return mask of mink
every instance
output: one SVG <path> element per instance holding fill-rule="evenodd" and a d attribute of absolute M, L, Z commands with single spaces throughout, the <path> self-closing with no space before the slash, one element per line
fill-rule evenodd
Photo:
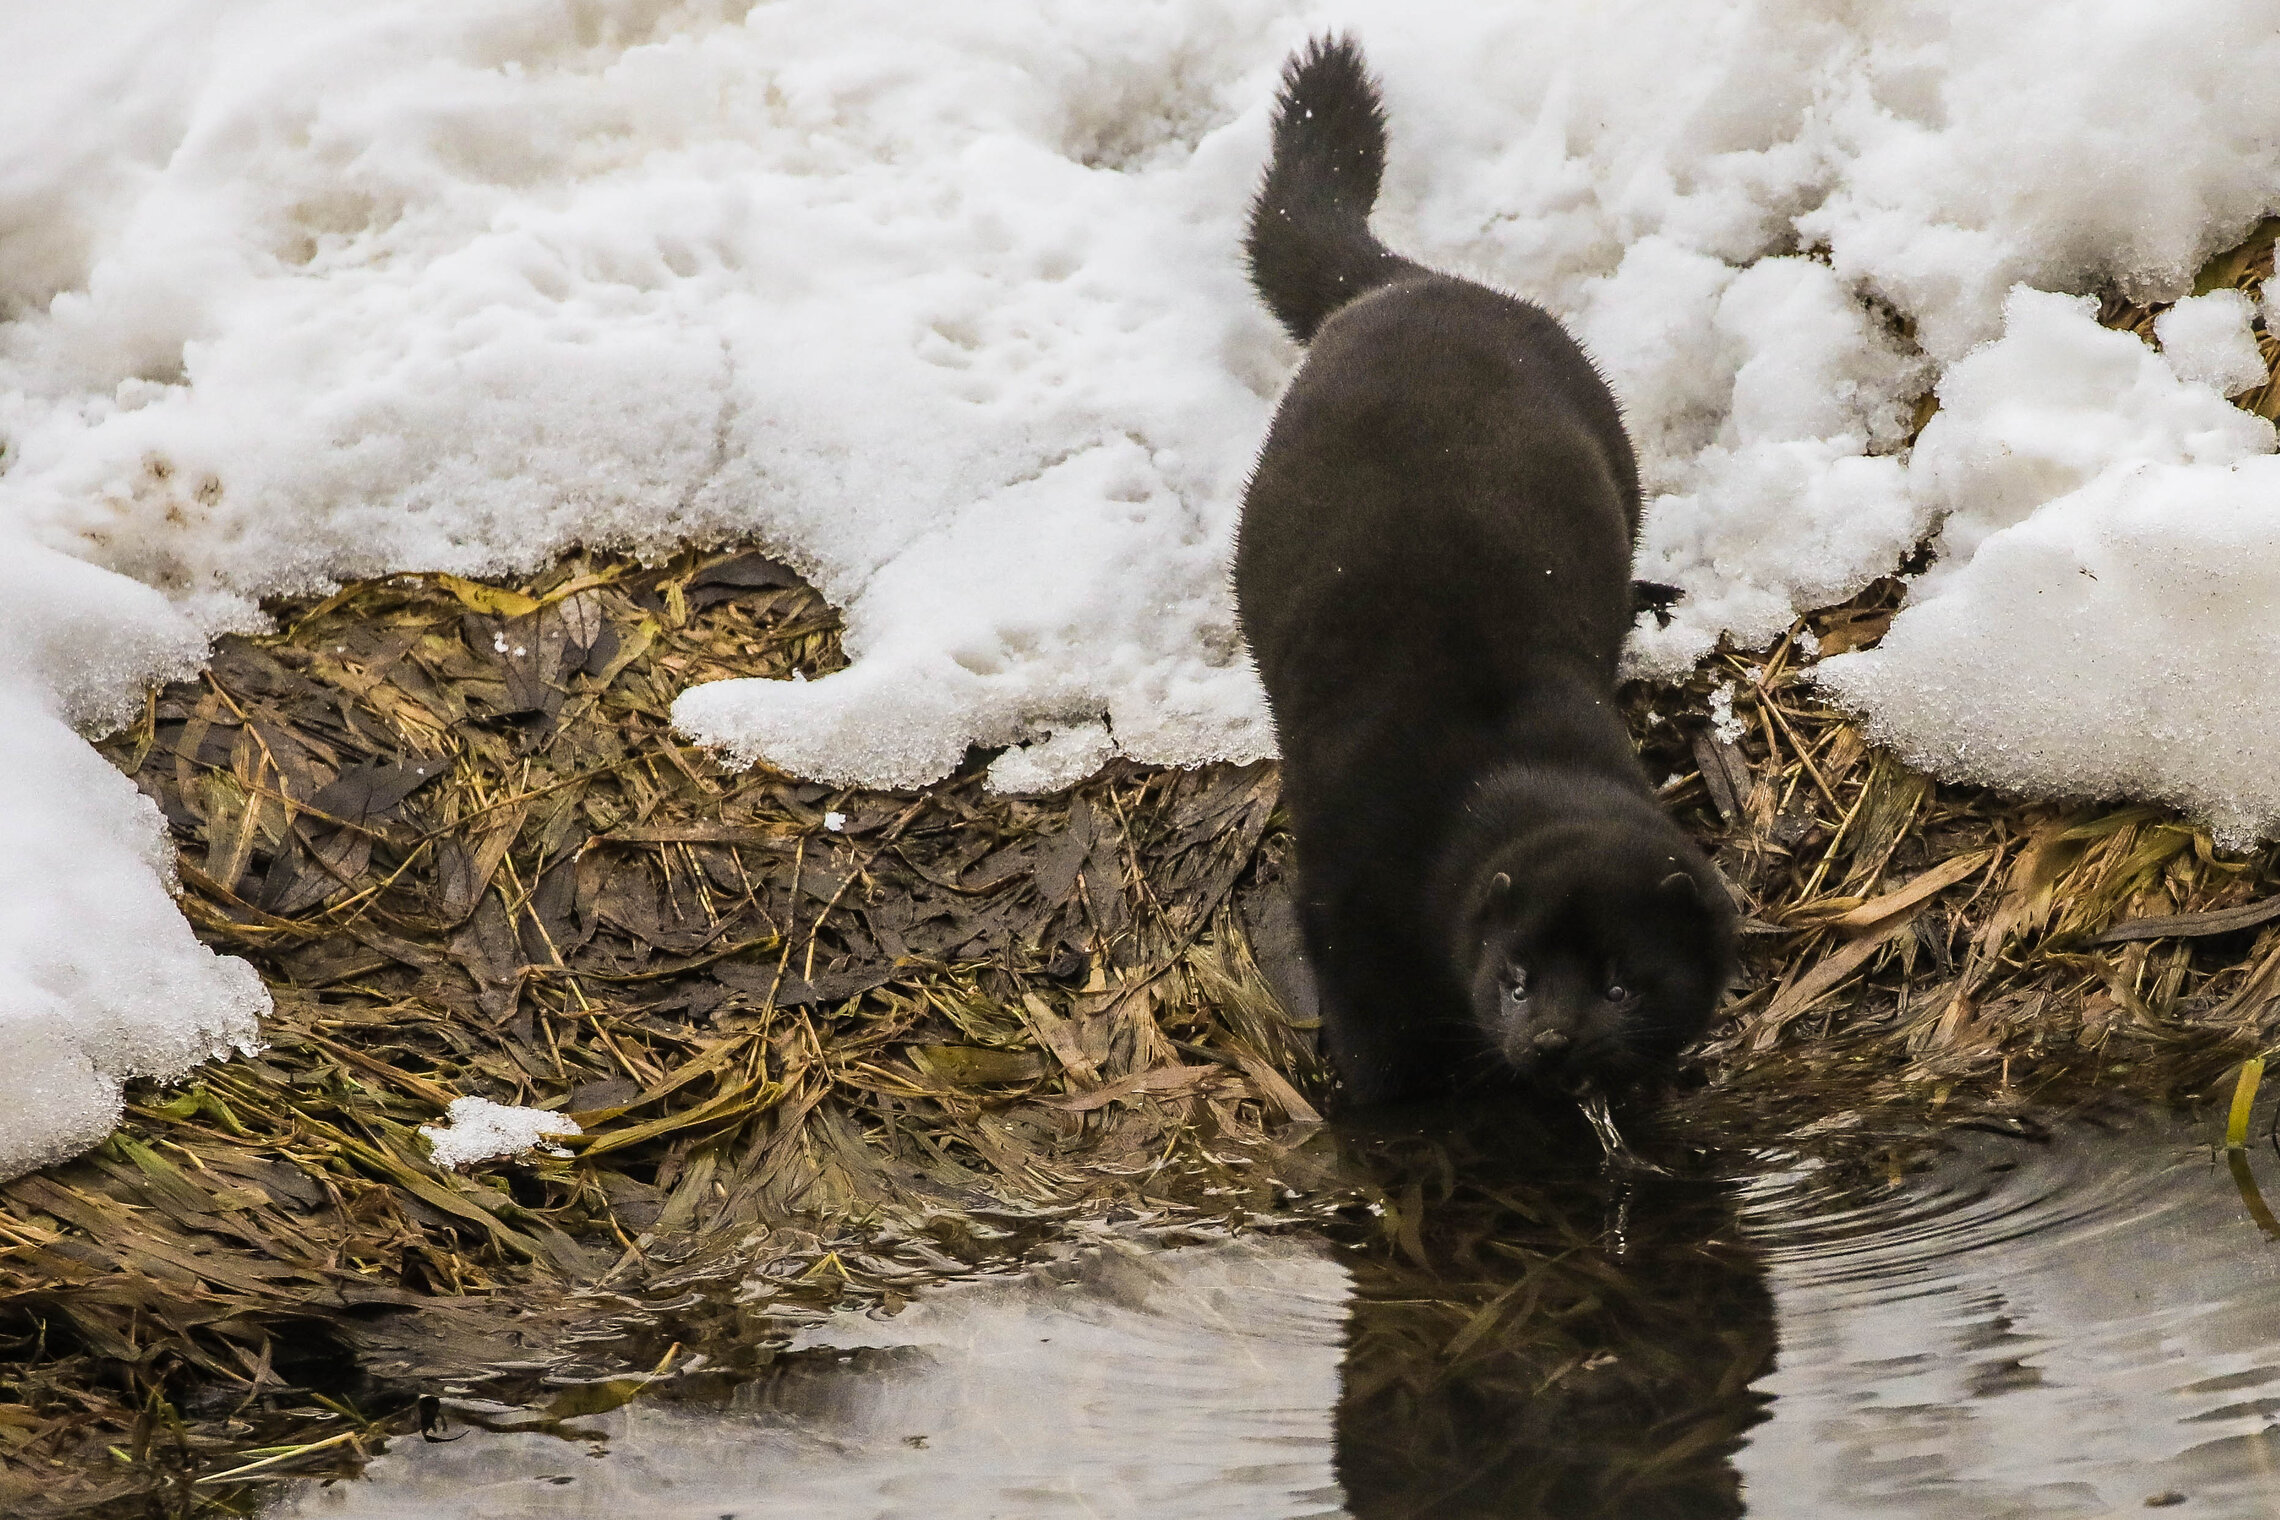
<path fill-rule="evenodd" d="M 1659 805 L 1616 706 L 1619 655 L 1637 606 L 1630 570 L 1640 510 L 1638 471 L 1615 398 L 1587 356 L 1549 312 L 1478 282 L 1433 271 L 1387 250 L 1367 225 L 1385 163 L 1385 119 L 1377 88 L 1351 38 L 1320 38 L 1289 60 L 1274 114 L 1272 159 L 1251 212 L 1246 247 L 1254 287 L 1306 356 L 1280 401 L 1244 497 L 1234 569 L 1240 624 L 1270 701 L 1294 846 L 1300 926 L 1319 987 L 1327 1049 L 1349 1103 L 1368 1105 L 1513 1085 L 1624 1086 L 1665 1067 L 1705 1029 L 1731 973 L 1736 914 L 1722 881 L 1699 848 Z"/>

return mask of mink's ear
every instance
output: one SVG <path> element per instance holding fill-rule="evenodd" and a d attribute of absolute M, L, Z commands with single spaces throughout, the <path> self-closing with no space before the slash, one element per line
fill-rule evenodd
<path fill-rule="evenodd" d="M 1688 899 L 1698 905 L 1702 901 L 1700 887 L 1689 873 L 1682 871 L 1673 871 L 1658 884 L 1658 892 Z"/>
<path fill-rule="evenodd" d="M 1489 889 L 1491 897 L 1500 897 L 1508 893 L 1511 887 L 1511 880 L 1508 874 L 1500 871 L 1493 876 L 1489 885 Z"/>

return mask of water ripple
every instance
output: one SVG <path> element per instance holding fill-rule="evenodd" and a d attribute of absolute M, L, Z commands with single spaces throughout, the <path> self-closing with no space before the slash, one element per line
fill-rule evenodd
<path fill-rule="evenodd" d="M 2280 1382 L 2280 1252 L 2258 1231 L 2230 1169 L 2182 1127 L 2148 1120 L 2114 1134 L 2078 1127 L 2041 1144 L 1972 1133 L 1929 1169 L 1863 1197 L 1809 1162 L 1786 1158 L 1745 1186 L 1744 1227 L 1765 1251 L 1780 1324 L 1779 1362 L 1759 1390 L 1773 1397 L 1771 1416 L 1738 1459 L 1752 1516 L 2089 1517 L 2178 1504 L 2185 1515 L 2280 1516 L 2280 1398 L 2242 1394 Z M 2268 1187 L 2280 1174 L 2269 1154 L 2252 1164 Z"/>

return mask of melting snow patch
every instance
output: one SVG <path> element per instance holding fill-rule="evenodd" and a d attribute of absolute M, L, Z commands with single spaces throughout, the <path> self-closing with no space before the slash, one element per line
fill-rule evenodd
<path fill-rule="evenodd" d="M 567 1156 L 570 1152 L 544 1142 L 544 1137 L 581 1135 L 582 1127 L 564 1115 L 537 1109 L 502 1105 L 477 1097 L 462 1097 L 449 1104 L 446 1127 L 420 1126 L 419 1133 L 429 1141 L 432 1164 L 442 1171 L 489 1159 L 513 1155 L 534 1149 L 553 1156 Z"/>
<path fill-rule="evenodd" d="M 2207 382 L 2188 380 L 2134 337 L 2097 326 L 2090 302 L 2020 289 L 2010 300 L 2004 336 L 1952 368 L 1940 383 L 1941 410 L 1919 439 L 1911 477 L 1945 521 L 1935 560 L 1877 648 L 1834 657 L 1817 668 L 1821 684 L 1868 715 L 1872 732 L 1914 761 L 1959 779 L 2024 790 L 2165 800 L 2208 819 L 2232 847 L 2280 831 L 2280 780 L 2267 759 L 2280 741 L 2280 651 L 2258 622 L 2280 599 L 2280 474 L 2272 423 L 2227 404 Z"/>
<path fill-rule="evenodd" d="M 0 1108 L 0 1180 L 72 1155 L 104 1138 L 120 1118 L 122 1083 L 133 1076 L 178 1077 L 203 1060 L 254 1047 L 269 999 L 251 966 L 201 945 L 171 899 L 174 853 L 158 808 L 74 732 L 74 725 L 107 726 L 125 719 L 116 701 L 144 681 L 184 673 L 203 648 L 157 592 L 37 545 L 12 540 L 0 519 L 0 841 L 0 1068 L 7 1073 Z"/>

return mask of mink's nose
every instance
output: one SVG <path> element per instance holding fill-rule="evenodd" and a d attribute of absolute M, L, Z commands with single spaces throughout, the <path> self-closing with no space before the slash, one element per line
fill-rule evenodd
<path fill-rule="evenodd" d="M 1563 1051 L 1571 1044 L 1571 1037 L 1565 1030 L 1554 1027 L 1539 1029 L 1533 1036 L 1531 1042 L 1533 1048 L 1540 1053 L 1551 1054 Z"/>

